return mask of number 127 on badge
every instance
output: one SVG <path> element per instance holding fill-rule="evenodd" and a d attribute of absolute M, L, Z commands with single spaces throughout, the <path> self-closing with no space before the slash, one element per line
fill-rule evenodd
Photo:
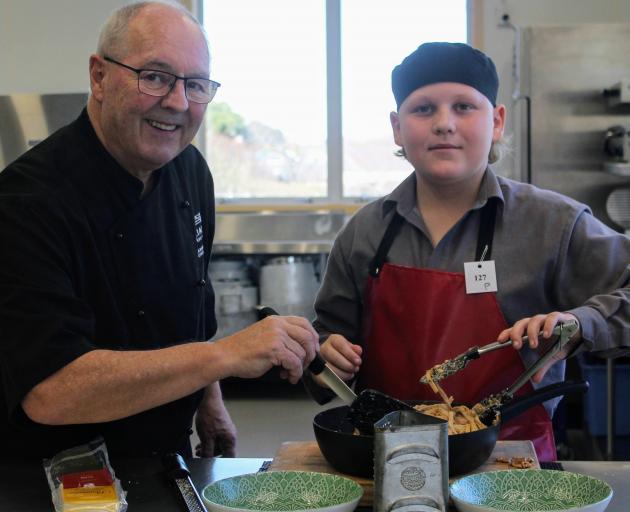
<path fill-rule="evenodd" d="M 471 294 L 493 292 L 497 292 L 497 284 L 495 267 L 495 263 L 492 259 L 488 261 L 468 262 L 464 263 L 466 290 L 466 294 Z"/>

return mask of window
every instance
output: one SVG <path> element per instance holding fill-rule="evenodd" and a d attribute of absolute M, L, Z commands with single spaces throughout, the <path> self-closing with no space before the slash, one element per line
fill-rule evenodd
<path fill-rule="evenodd" d="M 218 201 L 247 200 L 335 201 L 376 197 L 390 192 L 412 169 L 407 162 L 393 155 L 395 151 L 388 114 L 395 106 L 390 86 L 390 71 L 401 59 L 425 40 L 466 41 L 466 0 L 393 0 L 387 3 L 374 0 L 203 0 L 204 25 L 208 33 L 212 51 L 212 78 L 223 83 L 206 115 L 203 149 L 214 175 Z M 340 27 L 338 35 L 330 27 Z M 337 68 L 329 62 L 341 62 Z"/>
<path fill-rule="evenodd" d="M 396 0 L 389 2 L 363 1 L 341 1 L 343 147 L 343 186 L 344 196 L 366 198 L 385 195 L 411 173 L 412 168 L 407 161 L 393 154 L 399 148 L 394 144 L 389 115 L 396 107 L 391 88 L 391 70 L 424 41 L 443 41 L 466 42 L 466 3 L 462 0 L 442 0 L 438 2 L 423 0 Z"/>

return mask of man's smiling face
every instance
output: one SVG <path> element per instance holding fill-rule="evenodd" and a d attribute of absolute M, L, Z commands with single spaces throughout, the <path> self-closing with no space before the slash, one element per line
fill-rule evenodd
<path fill-rule="evenodd" d="M 161 167 L 177 156 L 192 140 L 200 127 L 207 105 L 190 102 L 186 98 L 183 80 L 178 80 L 169 94 L 163 97 L 155 97 L 139 92 L 137 73 L 99 58 L 93 66 L 100 66 L 101 78 L 97 87 L 92 88 L 94 97 L 100 105 L 100 135 L 105 147 L 126 170 L 137 176 Z M 162 70 L 179 76 L 196 77 L 209 77 L 209 55 L 205 38 L 193 21 L 177 10 L 163 6 L 152 6 L 144 9 L 131 21 L 126 35 L 125 54 L 109 56 L 134 68 Z"/>

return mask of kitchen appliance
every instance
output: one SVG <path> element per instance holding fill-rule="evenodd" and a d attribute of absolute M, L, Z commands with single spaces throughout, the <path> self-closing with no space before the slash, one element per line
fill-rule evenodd
<path fill-rule="evenodd" d="M 387 415 L 374 425 L 374 512 L 387 512 L 398 509 L 443 511 L 448 505 L 448 421 L 408 411 L 396 411 Z"/>
<path fill-rule="evenodd" d="M 183 504 L 188 512 L 208 512 L 196 489 L 192 481 L 190 472 L 183 458 L 177 453 L 171 453 L 165 455 L 163 459 L 163 464 L 169 478 L 176 487 L 181 498 Z"/>
<path fill-rule="evenodd" d="M 271 307 L 283 315 L 301 316 L 312 320 L 314 316 L 314 301 L 319 285 L 312 262 L 295 256 L 282 256 L 272 258 L 261 267 L 259 283 L 261 303 Z"/>
<path fill-rule="evenodd" d="M 0 96 L 0 161 L 0 171 L 22 154 L 40 142 L 58 129 L 74 120 L 86 105 L 88 95 L 84 93 L 70 93 L 66 94 L 17 94 Z"/>
<path fill-rule="evenodd" d="M 247 327 L 258 320 L 257 313 L 255 308 L 258 303 L 258 289 L 251 281 L 248 274 L 248 268 L 246 262 L 241 260 L 213 260 L 209 267 L 208 274 L 215 293 L 215 311 L 217 322 L 217 332 L 214 337 L 218 339 L 232 334 Z"/>
<path fill-rule="evenodd" d="M 606 210 L 609 216 L 614 222 L 625 230 L 626 235 L 630 235 L 630 186 L 617 188 L 611 192 L 606 201 Z"/>
<path fill-rule="evenodd" d="M 605 171 L 622 176 L 630 176 L 630 138 L 627 129 L 623 126 L 611 126 L 606 132 L 604 140 L 604 151 L 607 158 L 604 164 Z"/>
<path fill-rule="evenodd" d="M 626 48 L 630 35 L 630 23 L 586 23 L 573 25 L 528 27 L 520 30 L 518 61 L 514 65 L 516 84 L 516 137 L 521 157 L 521 179 L 541 187 L 557 191 L 589 205 L 596 217 L 620 232 L 628 231 L 627 207 L 623 203 L 629 195 L 616 192 L 630 187 L 630 174 L 624 161 L 629 159 L 627 131 L 630 126 L 630 62 Z M 613 360 L 608 361 L 607 409 L 609 417 L 614 417 Z M 614 421 L 607 422 L 607 458 L 613 458 Z"/>
<path fill-rule="evenodd" d="M 610 217 L 606 209 L 606 201 L 613 190 L 630 185 L 630 173 L 625 171 L 623 161 L 629 159 L 627 130 L 630 126 L 630 63 L 625 44 L 630 38 L 630 23 L 586 23 L 560 26 L 549 25 L 525 27 L 520 30 L 520 60 L 513 69 L 518 70 L 517 89 L 520 94 L 514 106 L 517 119 L 516 140 L 521 150 L 521 179 L 542 187 L 560 192 L 589 205 L 597 217 L 619 231 L 622 227 Z"/>

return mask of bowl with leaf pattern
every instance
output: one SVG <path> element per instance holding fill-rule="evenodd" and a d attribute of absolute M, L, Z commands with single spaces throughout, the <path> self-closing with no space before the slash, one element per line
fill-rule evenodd
<path fill-rule="evenodd" d="M 509 470 L 478 473 L 458 479 L 450 485 L 450 495 L 459 512 L 514 512 L 519 511 L 554 512 L 602 512 L 608 505 L 613 493 L 612 488 L 604 481 L 593 477 L 566 471 L 530 469 L 526 470 Z"/>
<path fill-rule="evenodd" d="M 364 492 L 361 486 L 349 478 L 325 473 L 298 471 L 270 471 L 241 475 L 217 481 L 204 488 L 202 492 L 203 499 L 209 511 L 224 512 L 336 512 L 351 512 L 357 505 Z"/>

